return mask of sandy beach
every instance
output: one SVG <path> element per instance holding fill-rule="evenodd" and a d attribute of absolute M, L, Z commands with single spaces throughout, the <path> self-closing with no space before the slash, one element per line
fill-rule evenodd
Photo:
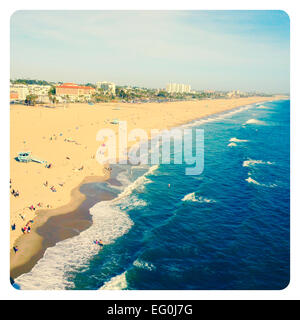
<path fill-rule="evenodd" d="M 76 232 L 64 232 L 62 236 L 53 235 L 47 240 L 35 231 L 42 226 L 52 217 L 65 215 L 63 220 L 53 220 L 52 227 L 50 223 L 44 233 L 59 233 L 59 228 L 55 229 L 55 223 L 71 220 L 76 226 L 77 232 L 88 228 L 90 223 L 86 217 L 71 216 L 87 197 L 78 191 L 82 184 L 104 180 L 109 178 L 109 172 L 95 160 L 95 154 L 99 146 L 99 141 L 96 141 L 96 134 L 100 129 L 110 128 L 118 132 L 118 125 L 110 124 L 113 119 L 127 121 L 128 129 L 141 128 L 148 132 L 152 129 L 161 129 L 170 128 L 203 117 L 252 103 L 281 99 L 282 97 L 253 97 L 245 98 L 191 101 L 141 104 L 70 104 L 66 107 L 60 106 L 53 108 L 47 108 L 39 106 L 29 107 L 21 105 L 11 105 L 10 126 L 11 124 L 10 165 L 11 189 L 19 192 L 19 196 L 16 197 L 10 193 L 10 224 L 16 227 L 10 233 L 11 265 L 12 277 L 16 277 L 22 273 L 30 271 L 32 267 L 42 256 L 46 248 L 65 238 L 74 236 Z M 34 162 L 22 163 L 15 160 L 18 152 L 31 151 L 33 157 L 46 161 L 52 167 L 46 168 L 44 164 Z M 31 233 L 23 234 L 22 229 L 31 219 Z M 85 202 L 85 207 L 80 212 L 88 211 L 88 206 L 96 199 Z M 15 254 L 12 248 L 17 245 L 19 250 Z"/>

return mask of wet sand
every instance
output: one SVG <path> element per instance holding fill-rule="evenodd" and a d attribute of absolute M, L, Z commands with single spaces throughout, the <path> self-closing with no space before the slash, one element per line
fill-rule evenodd
<path fill-rule="evenodd" d="M 24 273 L 30 272 L 33 267 L 44 254 L 47 248 L 53 246 L 57 243 L 64 240 L 75 236 L 90 227 L 92 221 L 89 209 L 95 204 L 100 201 L 110 200 L 114 197 L 111 194 L 103 192 L 99 193 L 92 192 L 91 184 L 105 181 L 104 177 L 89 177 L 84 180 L 80 186 L 72 190 L 71 201 L 69 204 L 53 210 L 39 210 L 32 226 L 32 233 L 23 235 L 16 241 L 20 251 L 16 255 L 11 249 L 11 262 L 15 266 L 11 269 L 10 276 L 14 279 Z"/>
<path fill-rule="evenodd" d="M 88 210 L 96 203 L 102 200 L 110 200 L 112 196 L 103 192 L 94 195 L 89 185 L 90 183 L 103 181 L 109 179 L 109 174 L 107 173 L 103 176 L 91 176 L 84 178 L 80 185 L 72 190 L 69 203 L 60 207 L 50 210 L 39 210 L 35 213 L 31 233 L 20 236 L 15 242 L 19 249 L 16 255 L 11 248 L 11 277 L 15 278 L 22 274 L 30 271 L 37 262 L 44 254 L 47 248 L 53 246 L 58 242 L 77 235 L 91 225 L 91 217 Z M 204 111 L 194 108 L 190 108 L 196 112 L 187 116 L 179 121 L 173 118 L 170 123 L 162 121 L 157 127 L 163 128 L 172 127 L 210 114 L 222 112 L 226 110 L 233 109 L 239 106 L 260 101 L 266 101 L 266 98 L 256 98 L 250 99 L 241 99 L 233 102 L 228 100 L 222 103 L 218 109 Z M 170 105 L 166 105 L 166 115 L 167 117 Z M 276 98 L 272 99 L 267 100 L 276 100 Z M 66 189 L 63 193 L 67 193 Z M 201 105 L 205 103 L 204 100 Z"/>

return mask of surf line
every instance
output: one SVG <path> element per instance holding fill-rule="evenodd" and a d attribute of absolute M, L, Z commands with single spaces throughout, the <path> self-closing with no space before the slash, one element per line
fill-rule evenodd
<path fill-rule="evenodd" d="M 117 306 L 117 304 L 114 304 L 114 306 L 109 306 L 107 312 L 108 315 L 132 315 L 137 318 L 140 314 L 142 307 L 137 307 Z"/>
<path fill-rule="evenodd" d="M 95 158 L 101 164 L 128 164 L 128 160 L 131 165 L 145 164 L 149 164 L 149 160 L 151 165 L 167 164 L 171 163 L 171 139 L 173 139 L 174 151 L 174 158 L 172 161 L 175 164 L 182 164 L 183 158 L 186 165 L 196 165 L 193 167 L 187 167 L 185 170 L 186 175 L 199 175 L 203 172 L 204 166 L 204 130 L 196 128 L 191 129 L 182 127 L 169 130 L 165 129 L 166 130 L 151 129 L 151 137 L 150 141 L 147 133 L 144 129 L 136 128 L 127 133 L 127 121 L 118 121 L 119 129 L 118 139 L 114 130 L 107 128 L 99 130 L 96 136 L 96 140 L 102 142 L 100 146 L 97 150 Z M 128 142 L 136 142 L 132 145 L 128 153 Z M 119 155 L 117 159 L 117 145 L 119 148 Z"/>

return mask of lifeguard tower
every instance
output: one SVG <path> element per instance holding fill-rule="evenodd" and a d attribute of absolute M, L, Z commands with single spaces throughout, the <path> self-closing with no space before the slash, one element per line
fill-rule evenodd
<path fill-rule="evenodd" d="M 31 162 L 35 162 L 45 164 L 43 163 L 47 163 L 46 161 L 42 160 L 32 157 L 31 152 L 29 151 L 25 152 L 22 152 L 18 153 L 18 156 L 16 158 L 17 161 L 26 163 Z"/>

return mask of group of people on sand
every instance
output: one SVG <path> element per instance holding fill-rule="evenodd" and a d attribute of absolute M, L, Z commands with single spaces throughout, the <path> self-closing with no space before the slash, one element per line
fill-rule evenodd
<path fill-rule="evenodd" d="M 25 226 L 26 227 L 24 227 L 21 229 L 23 233 L 23 234 L 28 233 L 30 233 L 31 229 L 31 224 L 35 221 L 31 220 L 27 222 Z"/>
<path fill-rule="evenodd" d="M 94 242 L 95 244 L 100 246 L 102 249 L 104 245 L 102 240 L 95 240 Z"/>
<path fill-rule="evenodd" d="M 19 195 L 19 191 L 14 189 L 12 189 L 11 193 L 14 197 L 18 197 Z M 10 190 L 12 187 L 12 183 L 11 178 L 9 182 L 10 182 Z"/>
<path fill-rule="evenodd" d="M 35 211 L 36 209 L 36 207 L 40 207 L 41 208 L 42 207 L 42 203 L 40 201 L 36 206 L 35 208 L 33 205 L 32 205 L 28 207 L 30 210 Z"/>
<path fill-rule="evenodd" d="M 17 190 L 12 189 L 11 193 L 14 197 L 18 197 L 19 195 L 19 191 Z"/>
<path fill-rule="evenodd" d="M 57 192 L 56 188 L 53 186 L 51 186 L 50 189 L 52 192 Z M 46 187 L 48 187 L 48 181 L 46 181 L 43 185 Z"/>

